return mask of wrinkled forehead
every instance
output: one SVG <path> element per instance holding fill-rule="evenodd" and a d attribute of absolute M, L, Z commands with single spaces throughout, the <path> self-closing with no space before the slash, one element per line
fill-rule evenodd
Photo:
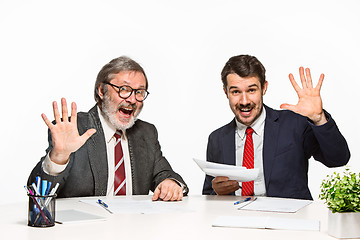
<path fill-rule="evenodd" d="M 147 86 L 146 78 L 145 77 L 143 73 L 136 71 L 121 71 L 121 72 L 114 74 L 110 74 L 109 77 L 111 83 L 119 86 L 123 85 L 127 85 L 137 89 L 140 88 L 144 88 L 144 90 Z"/>

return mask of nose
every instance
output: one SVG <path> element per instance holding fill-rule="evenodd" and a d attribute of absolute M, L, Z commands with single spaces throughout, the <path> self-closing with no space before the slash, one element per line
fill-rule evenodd
<path fill-rule="evenodd" d="M 249 99 L 248 95 L 246 93 L 242 93 L 244 94 L 241 94 L 239 101 L 240 104 L 245 105 L 246 105 L 250 102 Z"/>
<path fill-rule="evenodd" d="M 134 90 L 128 98 L 126 98 L 126 101 L 133 104 L 137 102 L 136 98 L 135 97 L 135 93 Z"/>

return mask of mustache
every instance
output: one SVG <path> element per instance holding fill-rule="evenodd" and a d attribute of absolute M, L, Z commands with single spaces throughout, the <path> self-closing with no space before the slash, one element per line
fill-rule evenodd
<path fill-rule="evenodd" d="M 118 112 L 121 108 L 132 108 L 134 110 L 138 109 L 137 108 L 136 104 L 124 103 L 120 103 L 117 108 Z"/>
<path fill-rule="evenodd" d="M 235 105 L 236 109 L 240 109 L 238 110 L 245 108 L 253 108 L 254 106 L 255 105 L 248 103 L 250 104 L 243 105 L 245 104 L 237 104 Z"/>

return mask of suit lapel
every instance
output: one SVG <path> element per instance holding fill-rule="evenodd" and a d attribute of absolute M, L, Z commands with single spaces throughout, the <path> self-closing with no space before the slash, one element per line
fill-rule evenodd
<path fill-rule="evenodd" d="M 263 165 L 266 188 L 267 190 L 269 186 L 271 173 L 275 158 L 275 153 L 277 146 L 278 141 L 278 137 L 279 125 L 277 121 L 279 117 L 278 113 L 272 109 L 264 105 L 265 106 L 266 114 L 265 124 L 264 131 L 263 155 Z"/>
<path fill-rule="evenodd" d="M 223 155 L 223 163 L 231 165 L 236 165 L 236 160 L 235 135 L 236 123 L 234 118 L 224 129 L 223 134 L 222 149 L 224 150 Z"/>
<path fill-rule="evenodd" d="M 127 129 L 126 133 L 128 140 L 129 151 L 132 176 L 132 193 L 135 194 L 143 192 L 144 181 L 147 181 L 146 177 L 143 173 L 149 169 L 148 162 L 143 160 L 150 159 L 147 155 L 149 152 L 148 147 L 142 134 L 139 135 L 138 127 L 138 123 L 142 120 L 136 120 L 135 125 L 128 129 Z"/>
<path fill-rule="evenodd" d="M 88 122 L 89 124 L 86 129 L 95 128 L 97 132 L 89 139 L 87 143 L 88 153 L 90 163 L 94 178 L 95 192 L 96 196 L 106 195 L 107 188 L 108 174 L 108 167 L 106 150 L 106 146 L 103 129 L 102 128 L 98 114 L 97 108 L 95 105 L 89 112 L 89 117 Z"/>

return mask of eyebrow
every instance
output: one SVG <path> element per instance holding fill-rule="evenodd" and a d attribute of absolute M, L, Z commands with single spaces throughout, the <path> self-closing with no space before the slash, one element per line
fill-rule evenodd
<path fill-rule="evenodd" d="M 259 87 L 257 84 L 253 84 L 248 86 L 249 88 L 254 87 L 260 88 Z"/>
<path fill-rule="evenodd" d="M 254 84 L 249 85 L 248 88 L 254 87 L 259 88 L 259 86 L 258 85 L 254 83 Z M 229 90 L 232 89 L 234 89 L 235 87 L 235 89 L 239 87 L 236 86 L 231 86 L 230 85 Z"/>
<path fill-rule="evenodd" d="M 130 86 L 131 82 L 126 80 L 125 80 L 123 84 L 121 86 L 127 85 L 125 86 Z M 138 89 L 145 89 L 146 91 L 146 85 L 140 85 L 139 88 L 135 88 Z"/>

